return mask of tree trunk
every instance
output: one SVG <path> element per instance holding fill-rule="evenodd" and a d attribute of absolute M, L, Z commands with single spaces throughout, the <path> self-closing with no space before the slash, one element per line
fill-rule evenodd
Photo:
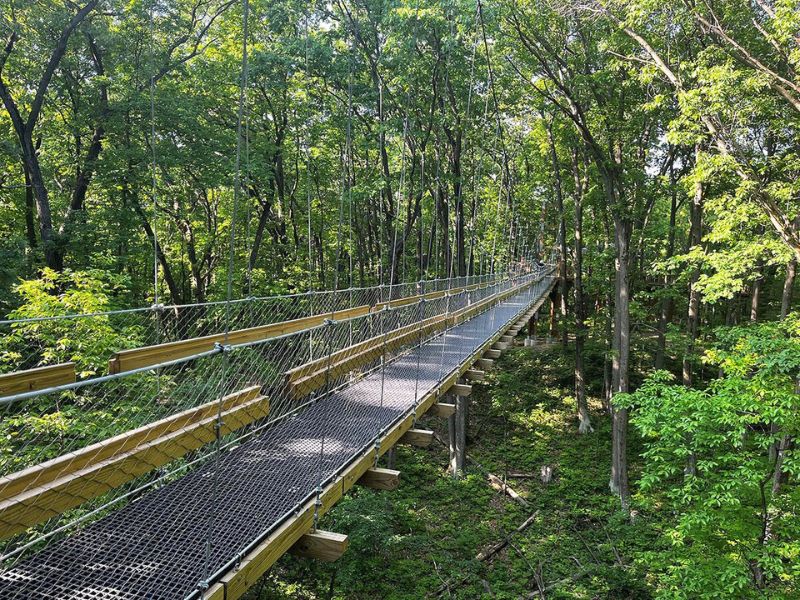
<path fill-rule="evenodd" d="M 568 344 L 567 317 L 567 267 L 566 263 L 567 255 L 566 226 L 564 208 L 563 190 L 560 166 L 553 136 L 551 122 L 547 121 L 547 128 L 550 154 L 553 173 L 553 179 L 557 210 L 559 215 L 559 244 L 561 256 L 559 263 L 558 302 L 562 327 L 562 344 L 565 350 Z"/>
<path fill-rule="evenodd" d="M 671 284 L 671 279 L 669 275 L 665 274 L 662 281 L 664 288 L 665 297 L 662 298 L 659 318 L 657 347 L 655 357 L 655 369 L 663 369 L 665 364 L 666 348 L 666 330 L 672 319 L 674 308 L 674 302 L 670 294 L 669 288 Z M 675 245 L 677 210 L 677 190 L 674 171 L 674 161 L 671 159 L 669 168 L 670 176 L 671 196 L 669 226 L 666 258 L 669 259 L 674 255 Z"/>
<path fill-rule="evenodd" d="M 793 289 L 796 276 L 798 263 L 797 259 L 793 257 L 787 265 L 781 300 L 781 306 L 780 319 L 784 320 L 790 311 L 792 303 Z"/>
<path fill-rule="evenodd" d="M 628 392 L 629 386 L 630 334 L 630 253 L 631 222 L 626 218 L 614 215 L 614 228 L 616 248 L 616 273 L 615 282 L 616 300 L 614 310 L 614 330 L 612 350 L 612 390 L 614 394 Z M 612 407 L 612 460 L 610 489 L 619 496 L 624 509 L 628 508 L 629 490 L 627 467 L 627 441 L 628 409 Z"/>
<path fill-rule="evenodd" d="M 692 362 L 696 340 L 698 336 L 700 304 L 701 300 L 700 293 L 695 287 L 700 274 L 695 267 L 690 274 L 689 285 L 689 299 L 686 330 L 688 341 L 686 352 L 683 359 L 682 372 L 683 385 L 690 387 L 692 383 Z M 702 238 L 702 226 L 704 195 L 704 188 L 702 182 L 697 181 L 695 186 L 690 209 L 690 223 L 689 250 L 701 244 Z"/>
<path fill-rule="evenodd" d="M 586 395 L 585 374 L 583 357 L 586 334 L 585 315 L 585 306 L 582 282 L 582 274 L 583 264 L 582 260 L 583 242 L 582 236 L 583 214 L 582 200 L 583 190 L 583 182 L 581 181 L 576 158 L 573 153 L 573 167 L 576 186 L 574 200 L 574 242 L 575 246 L 574 267 L 574 312 L 576 332 L 575 341 L 575 391 L 579 423 L 578 432 L 584 434 L 593 431 L 590 420 Z"/>

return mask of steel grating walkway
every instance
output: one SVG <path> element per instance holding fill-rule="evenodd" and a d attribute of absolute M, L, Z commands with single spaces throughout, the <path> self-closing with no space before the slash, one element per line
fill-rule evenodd
<path fill-rule="evenodd" d="M 271 531 L 314 494 L 321 472 L 323 483 L 332 479 L 399 418 L 409 414 L 419 399 L 436 388 L 441 380 L 463 364 L 484 343 L 541 296 L 545 280 L 398 357 L 384 368 L 333 394 L 271 428 L 180 479 L 150 493 L 27 559 L 0 575 L 0 599 L 141 600 L 184 598 L 198 589 L 198 583 L 243 552 L 250 543 Z M 321 453 L 321 434 L 324 429 L 324 449 Z"/>

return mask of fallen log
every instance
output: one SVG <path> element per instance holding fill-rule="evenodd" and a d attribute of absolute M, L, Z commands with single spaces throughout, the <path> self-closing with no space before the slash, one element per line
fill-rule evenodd
<path fill-rule="evenodd" d="M 482 562 L 487 561 L 507 546 L 508 546 L 513 536 L 522 532 L 530 526 L 535 521 L 539 514 L 539 510 L 537 510 L 526 519 L 523 523 L 510 533 L 502 540 L 476 555 L 475 559 Z"/>

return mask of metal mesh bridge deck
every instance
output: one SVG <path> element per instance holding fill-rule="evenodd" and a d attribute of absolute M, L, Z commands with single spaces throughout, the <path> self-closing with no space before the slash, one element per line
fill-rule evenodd
<path fill-rule="evenodd" d="M 532 286 L 473 318 L 408 350 L 387 365 L 329 395 L 183 476 L 149 493 L 24 560 L 0 575 L 0 598 L 34 600 L 65 598 L 80 600 L 115 599 L 167 599 L 200 596 L 201 583 L 266 536 L 315 495 L 316 486 L 328 482 L 371 446 L 399 419 L 413 412 L 420 398 L 436 389 L 444 378 L 462 366 L 483 345 L 543 295 L 542 286 Z"/>

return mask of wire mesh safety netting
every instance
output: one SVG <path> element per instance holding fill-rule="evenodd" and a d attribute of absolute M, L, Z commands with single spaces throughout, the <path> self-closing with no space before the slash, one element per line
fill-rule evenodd
<path fill-rule="evenodd" d="M 359 456 L 379 441 L 397 420 L 414 412 L 418 403 L 495 334 L 550 289 L 550 268 L 541 272 L 489 282 L 467 289 L 469 281 L 450 280 L 443 291 L 432 281 L 411 285 L 402 293 L 417 300 L 344 319 L 330 319 L 308 329 L 253 342 L 227 345 L 187 358 L 119 376 L 103 377 L 48 391 L 33 392 L 2 404 L 5 444 L 0 462 L 0 598 L 181 598 L 197 594 Z M 330 300 L 325 312 L 335 312 L 339 305 Z"/>
<path fill-rule="evenodd" d="M 357 287 L 332 291 L 315 291 L 277 296 L 245 298 L 236 300 L 177 305 L 163 305 L 86 314 L 70 314 L 69 307 L 53 302 L 50 309 L 59 314 L 43 317 L 29 317 L 24 307 L 14 312 L 15 318 L 0 320 L 0 374 L 74 361 L 79 379 L 106 374 L 109 361 L 117 351 L 219 334 L 230 320 L 240 330 L 361 307 L 373 307 L 383 302 L 415 296 L 422 285 L 429 292 L 463 288 L 471 285 L 491 283 L 506 277 L 500 274 L 495 274 L 366 287 Z"/>

